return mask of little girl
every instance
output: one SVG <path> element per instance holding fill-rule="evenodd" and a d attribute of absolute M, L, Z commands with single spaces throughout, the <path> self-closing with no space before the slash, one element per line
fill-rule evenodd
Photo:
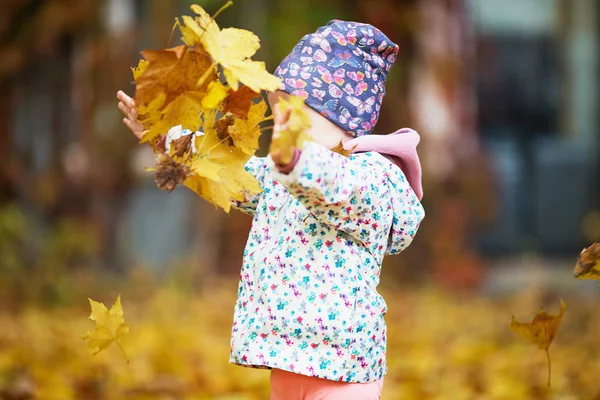
<path fill-rule="evenodd" d="M 286 117 L 277 112 L 278 99 L 289 94 L 304 97 L 312 123 L 309 133 L 313 140 L 295 151 L 293 160 L 285 165 L 278 150 L 264 158 L 253 157 L 246 166 L 262 186 L 263 192 L 233 205 L 254 217 L 244 255 L 232 332 L 230 361 L 238 365 L 271 369 L 271 399 L 299 400 L 304 399 L 379 399 L 386 371 L 386 303 L 377 290 L 384 255 L 399 254 L 411 243 L 424 216 L 422 205 L 421 171 L 416 149 L 419 139 L 417 132 L 406 129 L 387 135 L 368 135 L 376 124 L 384 94 L 386 76 L 399 50 L 381 31 L 367 24 L 335 20 L 302 39 L 274 72 L 282 80 L 281 91 L 268 95 L 275 119 L 274 136 L 285 130 Z M 142 133 L 133 99 L 119 91 L 119 107 L 126 115 L 124 122 L 139 139 Z M 349 157 L 330 151 L 341 142 L 354 153 Z"/>

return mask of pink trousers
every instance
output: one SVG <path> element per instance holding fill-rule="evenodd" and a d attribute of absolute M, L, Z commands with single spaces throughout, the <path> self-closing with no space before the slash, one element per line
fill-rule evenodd
<path fill-rule="evenodd" d="M 382 392 L 383 383 L 383 379 L 374 382 L 366 383 L 350 383 L 331 381 L 323 379 L 301 375 L 277 369 L 273 369 L 271 373 L 271 400 L 379 400 Z"/>

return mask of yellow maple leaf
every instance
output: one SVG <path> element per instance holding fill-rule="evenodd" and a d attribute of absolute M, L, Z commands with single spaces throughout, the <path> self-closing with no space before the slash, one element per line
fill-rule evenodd
<path fill-rule="evenodd" d="M 243 200 L 243 193 L 257 192 L 261 189 L 255 178 L 245 170 L 245 164 L 258 147 L 260 124 L 268 107 L 262 99 L 256 103 L 260 90 L 274 90 L 279 87 L 280 80 L 267 72 L 264 63 L 250 60 L 260 46 L 258 37 L 251 32 L 235 28 L 220 29 L 214 19 L 198 6 L 194 4 L 191 8 L 196 17 L 183 16 L 181 23 L 178 18 L 174 28 L 179 27 L 185 45 L 154 51 L 149 50 L 142 52 L 144 59 L 133 72 L 137 87 L 136 96 L 140 121 L 144 126 L 142 142 L 149 142 L 157 153 L 162 147 L 160 138 L 176 125 L 195 132 L 203 130 L 194 140 L 193 152 L 190 137 L 177 141 L 167 156 L 157 158 L 156 180 L 159 187 L 170 192 L 182 183 L 207 200 L 228 211 L 233 199 Z M 225 79 L 221 81 L 221 69 Z"/>
<path fill-rule="evenodd" d="M 148 60 L 142 59 L 139 62 L 137 67 L 133 68 L 132 69 L 133 76 L 135 81 L 137 82 L 138 80 L 142 75 L 145 71 L 149 64 Z"/>
<path fill-rule="evenodd" d="M 279 112 L 284 118 L 282 130 L 278 129 L 274 130 L 270 150 L 272 154 L 280 153 L 282 162 L 286 164 L 290 163 L 293 158 L 295 148 L 302 148 L 303 143 L 311 139 L 307 132 L 311 126 L 311 119 L 305 109 L 304 100 L 297 96 L 289 96 L 289 98 L 280 97 L 276 106 L 279 110 Z"/>
<path fill-rule="evenodd" d="M 539 348 L 546 352 L 548 364 L 548 386 L 550 386 L 551 380 L 551 364 L 549 352 L 549 348 L 555 337 L 560 326 L 564 312 L 566 308 L 565 302 L 561 300 L 560 310 L 557 316 L 549 314 L 542 310 L 538 312 L 531 323 L 523 323 L 517 322 L 513 316 L 510 327 L 514 332 L 533 343 Z"/>
<path fill-rule="evenodd" d="M 196 13 L 196 17 L 184 16 L 182 18 L 184 25 L 179 24 L 183 35 L 182 40 L 189 46 L 200 45 L 204 45 L 203 39 L 205 34 L 212 38 L 219 33 L 220 29 L 216 22 L 201 6 L 195 4 L 190 6 L 192 12 Z"/>
<path fill-rule="evenodd" d="M 186 16 L 182 17 L 183 27 L 179 23 L 184 42 L 188 45 L 201 45 L 212 58 L 215 64 L 220 64 L 223 69 L 227 82 L 233 90 L 238 90 L 240 81 L 257 93 L 262 90 L 274 91 L 278 89 L 281 83 L 280 79 L 267 72 L 264 63 L 250 60 L 260 47 L 260 41 L 254 33 L 243 29 L 231 28 L 220 29 L 212 17 L 201 7 L 197 5 L 191 5 L 192 11 L 197 14 L 196 18 Z M 201 81 L 207 78 L 201 77 Z"/>
<path fill-rule="evenodd" d="M 218 108 L 221 103 L 227 96 L 229 88 L 223 85 L 220 81 L 216 80 L 211 82 L 208 86 L 208 92 L 202 100 L 201 104 L 204 109 L 209 110 L 213 110 Z"/>
<path fill-rule="evenodd" d="M 248 155 L 254 155 L 259 146 L 259 139 L 261 132 L 259 124 L 264 120 L 264 117 L 268 107 L 262 99 L 259 103 L 253 104 L 249 107 L 249 111 L 246 119 L 234 118 L 234 122 L 232 126 L 229 127 L 229 133 L 233 141 L 234 145 Z"/>
<path fill-rule="evenodd" d="M 280 88 L 281 82 L 279 78 L 272 75 L 266 71 L 266 67 L 264 62 L 248 60 L 241 60 L 243 61 L 231 62 L 227 68 L 224 68 L 224 74 L 229 84 L 233 90 L 238 90 L 240 82 L 257 92 L 263 90 L 271 92 L 275 91 Z"/>
<path fill-rule="evenodd" d="M 203 92 L 186 91 L 171 102 L 162 110 L 157 111 L 158 117 L 145 114 L 146 119 L 142 120 L 144 126 L 148 125 L 149 129 L 144 132 L 142 142 L 150 142 L 158 137 L 167 133 L 172 126 L 182 125 L 182 128 L 189 129 L 193 132 L 197 131 L 202 124 L 202 99 L 205 97 Z"/>
<path fill-rule="evenodd" d="M 119 295 L 110 310 L 102 303 L 97 302 L 88 298 L 91 306 L 91 312 L 89 319 L 95 321 L 95 329 L 86 333 L 82 339 L 87 341 L 89 350 L 93 351 L 95 355 L 109 347 L 115 341 L 129 363 L 121 342 L 123 338 L 129 331 L 129 326 L 125 324 L 123 311 Z"/>
<path fill-rule="evenodd" d="M 590 246 L 581 252 L 574 270 L 574 276 L 578 279 L 600 280 L 600 243 L 595 243 Z"/>
<path fill-rule="evenodd" d="M 189 177 L 185 184 L 188 188 L 215 205 L 222 208 L 226 212 L 230 211 L 232 200 L 243 200 L 243 193 L 258 193 L 261 189 L 254 176 L 245 170 L 245 164 L 250 157 L 239 149 L 230 147 L 222 143 L 217 136 L 216 131 L 212 130 L 196 139 L 196 146 L 201 156 L 196 157 L 191 163 L 192 170 L 195 174 Z"/>
<path fill-rule="evenodd" d="M 223 181 L 219 182 L 204 180 L 202 190 L 203 197 L 211 199 L 212 203 L 224 209 L 225 212 L 229 212 L 231 207 L 231 201 L 236 199 L 240 201 L 244 199 L 244 193 L 259 193 L 262 189 L 252 174 L 251 174 L 244 169 L 248 156 L 239 150 L 234 148 L 229 148 L 221 144 L 212 155 L 211 160 L 223 166 L 220 172 Z"/>
<path fill-rule="evenodd" d="M 201 177 L 221 183 L 222 179 L 220 173 L 222 169 L 222 166 L 216 163 L 212 162 L 209 155 L 202 155 L 204 156 L 195 157 L 193 161 L 191 161 L 190 166 L 192 171 L 196 176 Z"/>
<path fill-rule="evenodd" d="M 224 28 L 214 35 L 206 34 L 203 37 L 206 50 L 213 58 L 217 62 L 226 68 L 233 63 L 251 58 L 257 51 L 260 47 L 260 39 L 253 33 L 244 29 L 234 28 Z"/>

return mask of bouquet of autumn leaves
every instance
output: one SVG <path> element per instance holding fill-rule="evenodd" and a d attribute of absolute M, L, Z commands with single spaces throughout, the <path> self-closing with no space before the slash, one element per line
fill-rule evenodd
<path fill-rule="evenodd" d="M 170 192 L 179 184 L 183 184 L 199 195 L 228 212 L 231 200 L 244 200 L 244 194 L 260 192 L 258 182 L 243 167 L 258 148 L 258 140 L 261 132 L 260 123 L 266 120 L 267 105 L 260 95 L 261 90 L 274 91 L 279 88 L 280 80 L 266 71 L 265 64 L 251 59 L 260 46 L 258 37 L 249 31 L 235 28 L 220 29 L 213 17 L 198 5 L 192 5 L 195 17 L 185 16 L 177 20 L 173 29 L 179 29 L 184 45 L 156 51 L 148 50 L 142 52 L 143 58 L 133 72 L 136 88 L 135 102 L 138 108 L 139 120 L 144 126 L 143 142 L 150 143 L 157 155 L 156 180 L 159 187 Z M 169 144 L 167 153 L 160 150 L 164 136 L 174 125 L 200 134 L 183 136 Z"/>

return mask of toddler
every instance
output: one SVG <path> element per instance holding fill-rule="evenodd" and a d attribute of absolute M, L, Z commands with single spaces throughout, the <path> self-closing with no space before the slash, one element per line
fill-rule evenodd
<path fill-rule="evenodd" d="M 335 20 L 302 38 L 274 72 L 282 81 L 281 90 L 268 96 L 275 120 L 274 136 L 285 130 L 286 116 L 278 113 L 276 105 L 280 97 L 290 94 L 303 97 L 313 124 L 309 132 L 313 140 L 295 151 L 293 160 L 286 164 L 277 150 L 265 158 L 253 157 L 246 166 L 262 186 L 262 192 L 233 205 L 254 217 L 244 255 L 232 330 L 230 362 L 243 366 L 271 369 L 271 399 L 379 400 L 386 371 L 386 303 L 377 290 L 384 255 L 398 254 L 411 243 L 424 216 L 422 205 L 421 170 L 416 150 L 419 138 L 416 132 L 406 128 L 388 135 L 369 135 L 377 121 L 385 90 L 386 77 L 399 49 L 379 30 L 367 24 Z M 133 99 L 119 91 L 119 108 L 127 115 L 123 122 L 140 138 L 142 130 Z M 341 142 L 354 153 L 348 157 L 330 151 Z"/>

